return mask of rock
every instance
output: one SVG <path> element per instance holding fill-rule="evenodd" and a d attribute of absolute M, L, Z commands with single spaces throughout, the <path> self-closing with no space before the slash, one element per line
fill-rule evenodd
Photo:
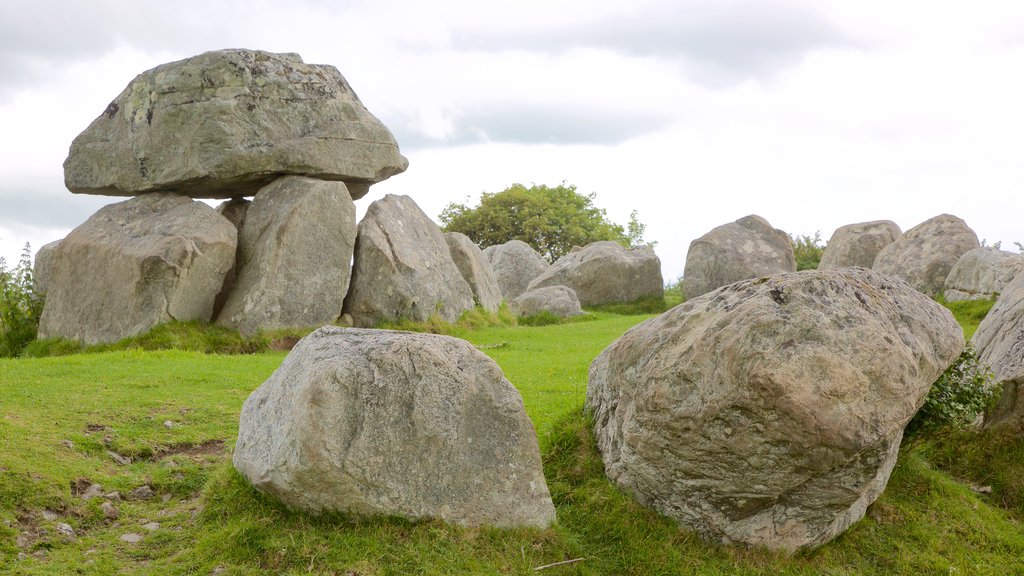
<path fill-rule="evenodd" d="M 61 337 L 91 344 L 112 342 L 145 332 L 159 324 L 170 321 L 210 320 L 215 298 L 234 259 L 237 235 L 232 225 L 209 206 L 177 194 L 153 193 L 103 207 L 64 239 L 54 252 L 47 287 L 47 296 L 39 328 L 39 338 Z"/>
<path fill-rule="evenodd" d="M 59 534 L 67 537 L 74 538 L 76 534 L 73 528 L 69 524 L 65 523 L 56 523 L 56 530 Z"/>
<path fill-rule="evenodd" d="M 746 279 L 796 271 L 796 263 L 790 238 L 785 232 L 773 228 L 765 219 L 755 215 L 750 215 L 733 222 L 720 226 L 691 242 L 687 254 L 683 278 L 683 293 L 688 300 L 723 286 Z"/>
<path fill-rule="evenodd" d="M 120 493 L 117 491 L 113 491 L 106 494 L 102 494 L 104 499 L 116 502 L 120 502 L 122 499 Z"/>
<path fill-rule="evenodd" d="M 61 443 L 64 447 L 70 450 L 74 450 L 74 445 L 73 441 L 66 439 L 65 439 L 61 441 Z"/>
<path fill-rule="evenodd" d="M 117 519 L 119 516 L 119 511 L 115 505 L 108 501 L 104 501 L 104 502 L 100 504 L 100 509 L 104 514 L 106 518 L 111 519 Z"/>
<path fill-rule="evenodd" d="M 132 463 L 132 459 L 130 457 L 126 457 L 115 452 L 109 450 L 105 452 L 111 457 L 114 461 L 121 465 L 129 465 Z"/>
<path fill-rule="evenodd" d="M 503 244 L 490 246 L 483 250 L 484 255 L 494 271 L 503 299 L 510 302 L 527 290 L 528 285 L 532 280 L 545 272 L 550 266 L 548 262 L 530 246 L 521 240 L 513 240 Z"/>
<path fill-rule="evenodd" d="M 52 263 L 54 254 L 61 242 L 61 239 L 44 245 L 36 253 L 34 257 L 33 268 L 33 289 L 36 294 L 45 296 L 49 279 L 51 274 Z"/>
<path fill-rule="evenodd" d="M 991 247 L 979 247 L 964 253 L 956 262 L 945 281 L 944 298 L 950 302 L 977 299 L 995 299 L 1016 275 L 1024 271 L 1024 255 L 1004 251 Z"/>
<path fill-rule="evenodd" d="M 99 484 L 90 484 L 80 495 L 81 499 L 86 500 L 99 497 L 102 495 L 102 486 Z"/>
<path fill-rule="evenodd" d="M 595 306 L 604 304 L 633 302 L 645 298 L 663 298 L 663 283 L 660 260 L 650 246 L 645 246 L 629 249 L 614 241 L 593 242 L 582 249 L 572 251 L 561 258 L 543 273 L 530 282 L 528 290 L 549 286 L 565 285 L 573 290 L 582 306 Z"/>
<path fill-rule="evenodd" d="M 902 236 L 902 232 L 897 224 L 888 220 L 873 221 L 846 225 L 837 229 L 827 243 L 818 266 L 817 270 L 830 270 L 853 266 L 872 268 L 875 258 L 882 248 L 896 241 Z"/>
<path fill-rule="evenodd" d="M 1004 430 L 1017 436 L 1024 436 L 1024 272 L 1016 276 L 1004 289 L 989 312 L 979 325 L 972 338 L 980 362 L 990 366 L 995 378 L 1003 387 L 997 405 L 985 416 L 985 428 Z"/>
<path fill-rule="evenodd" d="M 443 233 L 452 258 L 463 278 L 470 286 L 476 304 L 488 311 L 495 312 L 499 309 L 502 299 L 501 291 L 493 270 L 478 246 L 465 235 L 457 232 Z"/>
<path fill-rule="evenodd" d="M 920 407 L 934 380 L 959 356 L 964 344 L 961 330 L 948 310 L 898 280 L 860 267 L 832 271 L 810 271 L 739 282 L 691 300 L 637 326 L 607 348 L 591 363 L 586 404 L 593 414 L 595 434 L 608 477 L 643 503 L 711 540 L 788 550 L 824 544 L 858 520 L 883 490 L 894 465 L 905 425 Z"/>
<path fill-rule="evenodd" d="M 901 278 L 926 295 L 935 296 L 942 293 L 947 276 L 960 257 L 965 253 L 980 246 L 977 236 L 961 218 L 947 214 L 943 214 L 930 219 L 907 231 L 902 238 L 888 245 L 879 252 L 873 266 L 876 271 Z"/>
<path fill-rule="evenodd" d="M 131 490 L 126 497 L 130 500 L 146 500 L 154 498 L 156 494 L 149 485 L 144 485 Z"/>
<path fill-rule="evenodd" d="M 509 303 L 509 309 L 518 316 L 524 317 L 533 316 L 546 311 L 558 317 L 565 318 L 583 314 L 580 301 L 573 289 L 565 286 L 557 285 L 531 289 L 517 297 Z"/>
<path fill-rule="evenodd" d="M 345 294 L 348 290 L 351 271 L 350 267 L 356 235 L 355 206 L 346 191 L 345 184 L 289 175 L 277 180 L 260 190 L 248 210 L 239 240 L 240 251 L 236 284 L 217 320 L 219 324 L 236 328 L 244 335 L 251 335 L 262 329 L 296 328 L 316 326 L 332 322 L 340 315 Z"/>
<path fill-rule="evenodd" d="M 127 533 L 121 535 L 119 539 L 123 542 L 132 544 L 136 544 L 142 541 L 143 537 L 142 535 L 135 533 Z"/>
<path fill-rule="evenodd" d="M 42 518 L 47 521 L 52 521 L 57 520 L 60 516 L 56 513 L 49 510 L 43 510 L 41 513 Z"/>
<path fill-rule="evenodd" d="M 424 322 L 436 313 L 446 322 L 454 322 L 464 312 L 474 307 L 472 290 L 459 271 L 451 257 L 444 236 L 438 227 L 409 197 L 389 194 L 371 204 L 359 225 L 350 290 L 345 302 L 344 312 L 351 315 L 355 326 L 365 327 L 374 326 L 381 322 L 405 319 Z"/>
<path fill-rule="evenodd" d="M 156 522 L 149 522 L 141 526 L 146 530 L 152 532 L 159 530 L 160 524 Z"/>
<path fill-rule="evenodd" d="M 175 423 L 172 421 L 168 420 L 163 422 L 163 426 L 167 429 L 172 429 L 175 427 Z"/>
<path fill-rule="evenodd" d="M 236 284 L 237 280 L 237 264 L 241 258 L 241 233 L 251 201 L 241 198 L 224 201 L 215 210 L 227 219 L 235 228 L 239 241 L 234 260 L 232 266 L 226 274 L 222 287 L 215 300 L 212 318 L 217 318 L 222 310 L 226 301 Z"/>
<path fill-rule="evenodd" d="M 327 326 L 302 339 L 273 374 L 244 403 L 233 461 L 235 468 L 257 489 L 278 499 L 290 508 L 316 514 L 328 512 L 441 519 L 459 525 L 529 526 L 548 527 L 556 518 L 543 473 L 536 435 L 518 392 L 504 377 L 498 365 L 467 342 L 448 336 Z"/>
<path fill-rule="evenodd" d="M 281 175 L 304 175 L 326 180 L 345 180 L 354 200 L 367 193 L 369 185 L 404 171 L 408 164 L 389 130 L 369 113 L 334 66 L 305 64 L 298 54 L 278 54 L 249 50 L 220 50 L 165 64 L 140 74 L 73 142 L 64 165 L 65 183 L 71 192 L 122 196 L 154 191 L 172 191 L 198 198 L 231 198 L 249 196 Z"/>

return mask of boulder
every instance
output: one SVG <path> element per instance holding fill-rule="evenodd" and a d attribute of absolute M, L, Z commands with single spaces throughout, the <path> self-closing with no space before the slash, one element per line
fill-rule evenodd
<path fill-rule="evenodd" d="M 586 403 L 593 415 L 595 435 L 608 477 L 643 503 L 713 541 L 746 544 L 790 551 L 824 544 L 858 520 L 883 490 L 897 457 L 904 427 L 919 408 L 935 379 L 957 358 L 964 346 L 962 331 L 947 310 L 898 279 L 860 268 L 846 268 L 834 271 L 807 271 L 739 282 L 691 300 L 637 326 L 607 348 L 591 363 Z"/>
<path fill-rule="evenodd" d="M 215 299 L 234 260 L 237 233 L 231 223 L 206 204 L 172 193 L 152 193 L 103 207 L 67 236 L 54 251 L 46 286 L 47 296 L 39 328 L 39 338 L 63 337 L 90 344 L 111 342 L 139 334 L 167 321 L 210 321 Z"/>
<path fill-rule="evenodd" d="M 490 246 L 483 250 L 484 256 L 491 265 L 500 288 L 503 299 L 510 302 L 524 292 L 532 280 L 546 271 L 551 266 L 544 258 L 525 242 L 518 240 L 512 240 L 503 244 Z"/>
<path fill-rule="evenodd" d="M 492 268 L 479 247 L 465 235 L 457 232 L 447 232 L 444 236 L 452 258 L 463 278 L 469 285 L 472 291 L 475 303 L 486 310 L 493 312 L 498 310 L 502 301 L 501 292 Z"/>
<path fill-rule="evenodd" d="M 528 290 L 549 286 L 564 285 L 574 290 L 582 306 L 595 306 L 604 304 L 632 302 L 644 298 L 662 298 L 664 291 L 660 260 L 650 245 L 629 249 L 614 241 L 599 241 L 588 245 L 563 256 L 544 272 L 529 283 Z"/>
<path fill-rule="evenodd" d="M 926 295 L 934 297 L 942 293 L 947 275 L 963 254 L 980 246 L 977 236 L 961 218 L 947 214 L 943 214 L 930 219 L 907 231 L 902 238 L 881 249 L 872 268 L 880 272 L 901 278 Z"/>
<path fill-rule="evenodd" d="M 554 523 L 555 513 L 543 473 L 537 439 L 518 392 L 504 377 L 498 365 L 467 342 L 452 337 L 381 330 L 345 329 L 325 326 L 301 340 L 272 375 L 243 404 L 233 465 L 255 488 L 279 500 L 291 508 L 315 514 L 337 512 L 361 516 L 384 515 L 414 519 L 435 518 L 459 525 L 527 526 L 544 528 Z"/>
<path fill-rule="evenodd" d="M 64 165 L 66 187 L 76 193 L 129 196 L 151 191 L 172 191 L 198 198 L 228 198 L 249 196 L 281 175 L 292 174 L 346 182 L 354 200 L 367 193 L 369 185 L 404 171 L 408 165 L 390 131 L 367 111 L 345 79 L 334 66 L 305 64 L 299 55 L 236 49 L 209 52 L 142 72 L 73 142 Z"/>
<path fill-rule="evenodd" d="M 796 271 L 796 264 L 790 237 L 783 231 L 773 228 L 763 217 L 750 215 L 736 221 L 718 227 L 690 243 L 683 274 L 683 293 L 687 299 L 694 298 L 720 287 L 745 279 Z"/>
<path fill-rule="evenodd" d="M 1024 273 L 1020 273 L 1006 286 L 989 312 L 979 325 L 972 338 L 972 342 L 977 351 L 979 360 L 990 367 L 996 379 L 1002 386 L 1002 393 L 995 408 L 985 417 L 985 426 L 1008 431 L 1018 436 L 1024 436 Z"/>
<path fill-rule="evenodd" d="M 900 238 L 902 233 L 898 225 L 888 220 L 873 221 L 846 225 L 837 229 L 827 243 L 818 266 L 817 270 L 829 270 L 853 266 L 872 268 L 875 259 L 880 250 Z"/>
<path fill-rule="evenodd" d="M 285 176 L 260 189 L 246 212 L 239 239 L 239 252 L 235 285 L 226 300 L 217 320 L 219 324 L 235 328 L 247 336 L 264 329 L 314 326 L 332 322 L 340 316 L 351 273 L 350 265 L 356 234 L 355 206 L 343 182 L 327 181 L 298 176 Z"/>
<path fill-rule="evenodd" d="M 352 316 L 355 326 L 372 327 L 383 321 L 408 320 L 425 321 L 436 313 L 445 321 L 454 322 L 463 312 L 474 308 L 473 293 L 453 261 L 443 234 L 435 223 L 407 196 L 388 195 L 370 205 L 358 229 L 351 286 L 343 310 Z"/>
<path fill-rule="evenodd" d="M 240 240 L 246 216 L 251 201 L 243 198 L 237 198 L 223 202 L 216 208 L 217 212 L 229 220 L 236 229 Z M 235 261 L 226 275 L 222 288 L 216 298 L 212 317 L 217 318 L 223 309 L 228 297 L 234 289 L 237 278 L 237 264 L 241 256 L 241 241 L 236 249 Z"/>
<path fill-rule="evenodd" d="M 577 316 L 583 314 L 579 298 L 573 289 L 562 285 L 557 285 L 530 289 L 517 297 L 509 303 L 510 310 L 518 316 L 532 316 L 543 312 L 547 312 L 562 318 Z"/>
<path fill-rule="evenodd" d="M 1007 252 L 991 247 L 979 247 L 964 253 L 956 262 L 945 281 L 944 298 L 950 302 L 977 299 L 992 299 L 997 297 L 1011 280 L 1024 270 L 1024 255 Z"/>
<path fill-rule="evenodd" d="M 36 253 L 34 257 L 32 278 L 33 282 L 33 289 L 36 294 L 45 296 L 47 289 L 47 285 L 51 272 L 53 257 L 62 240 L 56 240 L 41 247 Z"/>

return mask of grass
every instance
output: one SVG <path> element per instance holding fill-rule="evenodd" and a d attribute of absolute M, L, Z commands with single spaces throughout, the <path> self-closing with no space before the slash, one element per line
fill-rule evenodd
<path fill-rule="evenodd" d="M 983 300 L 969 300 L 953 302 L 947 302 L 944 298 L 938 297 L 938 302 L 949 309 L 953 313 L 954 317 L 961 326 L 964 332 L 965 339 L 969 341 L 980 323 L 988 313 L 996 301 L 991 299 Z"/>

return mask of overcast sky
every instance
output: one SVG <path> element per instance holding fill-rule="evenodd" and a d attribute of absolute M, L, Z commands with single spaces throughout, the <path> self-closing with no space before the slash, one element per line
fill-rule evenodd
<path fill-rule="evenodd" d="M 138 73 L 162 63 L 225 47 L 301 53 L 306 62 L 336 65 L 365 103 L 394 133 L 410 164 L 408 171 L 374 187 L 357 205 L 360 211 L 385 193 L 408 194 L 434 219 L 448 202 L 476 201 L 481 192 L 499 192 L 511 183 L 574 184 L 622 224 L 635 208 L 661 258 L 666 281 L 681 276 L 689 242 L 716 226 L 755 212 L 789 233 L 830 235 L 838 225 L 889 218 L 905 230 L 941 212 L 959 215 L 989 244 L 1001 240 L 1007 249 L 1024 236 L 1024 1 L 620 0 L 486 2 L 389 0 L 348 1 L 82 0 L 0 3 L 0 255 L 13 262 L 26 241 L 35 248 L 63 236 L 103 204 L 124 199 L 70 194 L 63 186 L 62 164 L 71 142 Z"/>

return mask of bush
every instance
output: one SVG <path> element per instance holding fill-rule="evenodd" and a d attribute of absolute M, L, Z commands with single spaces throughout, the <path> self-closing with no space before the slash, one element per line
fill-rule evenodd
<path fill-rule="evenodd" d="M 19 263 L 12 269 L 8 270 L 5 259 L 0 258 L 0 357 L 17 357 L 25 347 L 36 338 L 39 320 L 43 306 L 43 299 L 35 293 L 33 286 L 31 248 L 26 243 Z"/>
<path fill-rule="evenodd" d="M 1000 389 L 990 369 L 980 362 L 972 345 L 968 343 L 958 358 L 933 384 L 922 407 L 910 422 L 907 428 L 908 433 L 936 430 L 942 428 L 965 429 L 976 421 L 977 417 L 997 400 Z"/>
<path fill-rule="evenodd" d="M 816 231 L 813 236 L 805 235 L 791 236 L 791 241 L 797 266 L 797 271 L 812 269 L 817 269 L 821 259 L 825 247 L 822 243 L 820 235 L 820 231 Z"/>

